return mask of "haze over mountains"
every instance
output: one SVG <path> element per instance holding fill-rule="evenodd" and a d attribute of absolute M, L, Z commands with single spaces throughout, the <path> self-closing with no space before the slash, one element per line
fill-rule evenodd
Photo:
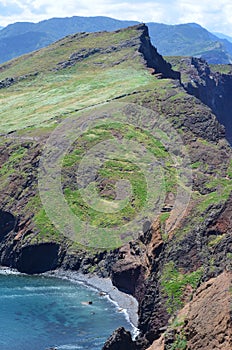
<path fill-rule="evenodd" d="M 84 17 L 75 16 L 64 18 L 53 18 L 36 23 L 26 22 L 19 22 L 9 25 L 1 30 L 0 35 L 0 63 L 4 62 L 24 54 L 44 47 L 65 36 L 79 32 L 84 32 L 111 31 L 137 24 L 139 22 L 131 21 L 122 21 L 107 17 Z M 211 33 L 196 23 L 192 23 L 176 25 L 169 25 L 158 23 L 147 23 L 152 43 L 162 55 L 171 56 L 180 56 L 178 55 L 201 57 L 205 59 L 208 63 L 221 64 L 227 64 L 232 62 L 232 42 L 227 39 L 232 39 L 221 34 L 215 35 Z"/>
<path fill-rule="evenodd" d="M 217 36 L 217 37 L 222 39 L 226 39 L 231 42 L 232 42 L 232 37 L 229 36 L 222 33 L 217 32 L 213 32 L 213 34 Z"/>

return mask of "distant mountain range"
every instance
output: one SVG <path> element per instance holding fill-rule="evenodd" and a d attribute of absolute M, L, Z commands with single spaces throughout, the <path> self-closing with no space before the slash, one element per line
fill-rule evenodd
<path fill-rule="evenodd" d="M 228 41 L 232 42 L 232 37 L 229 36 L 222 33 L 217 32 L 213 32 L 213 34 L 219 38 L 223 39 L 227 39 Z"/>
<path fill-rule="evenodd" d="M 65 36 L 79 32 L 113 31 L 122 28 L 137 24 L 139 23 L 135 21 L 122 21 L 107 17 L 81 17 L 75 16 L 64 18 L 53 18 L 36 23 L 26 22 L 18 22 L 7 26 L 0 31 L 0 63 L 4 62 L 29 52 L 40 49 Z M 169 25 L 157 23 L 147 23 L 152 43 L 163 56 L 192 56 L 204 58 L 208 63 L 221 64 L 225 64 L 232 63 L 232 38 L 219 33 L 217 37 L 199 25 L 194 23 L 175 25 Z"/>
<path fill-rule="evenodd" d="M 232 63 L 232 43 L 226 39 L 218 37 L 196 23 L 192 23 L 176 25 L 169 25 L 157 23 L 148 23 L 149 31 L 152 43 L 155 45 L 160 53 L 165 56 L 191 56 L 204 58 L 208 63 L 221 64 L 225 64 Z"/>

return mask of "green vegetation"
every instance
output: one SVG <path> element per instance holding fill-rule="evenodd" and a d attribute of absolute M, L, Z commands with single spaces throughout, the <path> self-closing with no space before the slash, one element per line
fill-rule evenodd
<path fill-rule="evenodd" d="M 177 316 L 168 328 L 165 334 L 166 335 L 168 339 L 169 333 L 170 333 L 175 335 L 175 339 L 173 343 L 170 345 L 167 344 L 167 350 L 183 350 L 187 349 L 187 341 L 184 328 L 185 322 L 185 316 L 181 315 L 182 316 L 178 315 Z"/>
<path fill-rule="evenodd" d="M 25 55 L 10 61 L 10 62 L 7 66 L 5 63 L 0 65 L 4 69 L 1 69 L 1 80 L 8 77 L 15 77 L 24 76 L 28 74 L 49 72 L 56 67 L 58 63 L 68 60 L 73 53 L 85 53 L 89 50 L 98 48 L 107 49 L 111 46 L 115 45 L 115 46 L 119 45 L 127 40 L 131 40 L 138 35 L 136 29 L 131 28 L 130 30 L 120 31 L 113 33 L 114 34 L 105 32 L 99 35 L 93 34 L 84 35 L 80 34 L 71 35 L 60 40 L 42 49 Z M 122 50 L 117 51 L 116 55 L 123 55 L 126 51 Z M 110 59 L 109 54 L 106 58 Z M 114 55 L 113 59 L 118 57 Z M 90 69 L 86 63 L 84 64 Z M 99 56 L 97 56 L 98 61 Z"/>
<path fill-rule="evenodd" d="M 177 333 L 176 338 L 170 349 L 171 350 L 186 350 L 187 348 L 187 341 L 186 336 L 181 333 L 182 334 L 178 334 Z"/>
<path fill-rule="evenodd" d="M 38 194 L 35 195 L 35 196 L 30 199 L 26 206 L 25 211 L 28 212 L 32 212 L 36 213 L 34 215 L 33 222 L 35 226 L 38 233 L 37 235 L 33 235 L 31 238 L 31 243 L 36 242 L 34 243 L 41 242 L 47 242 L 53 240 L 60 242 L 64 238 L 62 237 L 61 237 L 59 232 L 54 226 L 51 222 L 46 213 L 42 205 L 40 198 Z"/>
<path fill-rule="evenodd" d="M 160 216 L 160 220 L 161 224 L 165 223 L 165 221 L 169 218 L 170 214 L 170 212 L 166 212 L 168 213 L 161 213 Z"/>
<path fill-rule="evenodd" d="M 232 190 L 232 162 L 230 159 L 226 161 L 227 165 L 227 168 L 223 166 L 221 170 L 219 165 L 217 168 L 213 167 L 208 161 L 203 162 L 197 161 L 191 164 L 191 168 L 193 169 L 193 177 L 197 176 L 197 182 L 206 190 L 204 195 L 196 190 L 192 194 L 192 199 L 194 204 L 189 214 L 184 226 L 179 229 L 177 229 L 175 233 L 178 240 L 180 240 L 186 235 L 191 232 L 194 226 L 199 224 L 203 227 L 207 221 L 208 217 L 210 214 L 210 208 L 215 207 L 226 202 L 230 197 Z M 218 151 L 216 144 L 210 143 L 206 140 L 199 138 L 198 140 L 200 143 L 199 147 L 201 147 L 203 152 L 207 152 L 211 157 L 217 157 L 216 155 Z M 210 243 L 213 245 L 217 243 L 217 239 L 215 242 Z"/>
<path fill-rule="evenodd" d="M 167 307 L 167 311 L 172 314 L 179 309 L 182 305 L 182 297 L 184 289 L 187 285 L 191 285 L 191 287 L 195 289 L 200 281 L 202 274 L 202 269 L 199 269 L 191 273 L 183 274 L 176 268 L 173 262 L 168 262 L 164 267 L 162 272 L 161 281 L 161 285 L 163 292 L 163 294 L 167 299 L 166 303 Z"/>
<path fill-rule="evenodd" d="M 210 64 L 210 69 L 214 72 L 218 72 L 222 74 L 230 74 L 232 71 L 232 65 L 230 64 Z"/>
<path fill-rule="evenodd" d="M 218 235 L 210 240 L 208 245 L 211 247 L 213 247 L 220 243 L 224 236 L 225 235 Z"/>
<path fill-rule="evenodd" d="M 131 93 L 151 82 L 151 76 L 145 71 L 138 72 L 132 68 L 115 68 L 108 69 L 104 72 L 100 71 L 94 71 L 86 72 L 85 68 L 79 66 L 75 66 L 76 72 L 67 72 L 65 75 L 64 71 L 54 74 L 55 73 L 40 74 L 31 85 L 27 86 L 25 80 L 20 84 L 14 85 L 0 92 L 0 100 L 1 116 L 0 127 L 2 132 L 9 132 L 31 126 L 41 127 L 41 125 L 45 126 L 56 125 L 57 118 L 65 116 L 78 110 L 102 103 L 110 100 L 125 93 Z"/>
<path fill-rule="evenodd" d="M 146 176 L 143 171 L 148 167 L 150 159 L 145 157 L 134 163 L 133 155 L 129 150 L 122 148 L 118 157 L 113 153 L 112 158 L 107 160 L 101 165 L 96 174 L 97 180 L 89 183 L 88 187 L 81 190 L 74 185 L 71 186 L 64 183 L 68 182 L 69 174 L 73 173 L 78 167 L 86 150 L 93 149 L 94 145 L 98 144 L 104 140 L 114 140 L 117 144 L 120 139 L 129 140 L 134 140 L 144 146 L 158 159 L 168 158 L 168 153 L 160 142 L 140 130 L 136 129 L 129 125 L 114 123 L 92 129 L 82 135 L 73 147 L 72 151 L 66 155 L 63 161 L 64 171 L 63 170 L 64 191 L 65 197 L 69 206 L 77 217 L 93 226 L 101 228 L 119 227 L 126 224 L 135 218 L 145 206 L 149 212 L 153 208 L 147 207 L 154 201 L 151 199 L 156 197 L 159 193 L 152 193 L 148 192 Z M 164 170 L 163 185 L 174 191 L 177 184 L 177 175 L 173 170 L 171 176 L 167 166 Z M 130 186 L 130 190 L 129 197 L 119 201 L 116 200 L 117 192 L 117 183 L 126 180 Z M 103 233 L 102 238 L 98 234 L 98 240 L 102 240 L 103 245 L 105 237 Z M 114 246 L 113 238 L 110 243 Z M 82 180 L 77 178 L 77 183 Z M 112 136 L 116 134 L 116 139 Z M 170 176 L 172 181 L 168 180 Z M 107 206 L 107 211 L 104 210 Z"/>
<path fill-rule="evenodd" d="M 34 223 L 36 227 L 39 231 L 39 233 L 35 238 L 36 241 L 42 242 L 51 241 L 51 239 L 52 239 L 58 242 L 61 240 L 60 232 L 57 230 L 51 222 L 46 213 L 43 207 L 36 213 L 34 220 Z"/>
<path fill-rule="evenodd" d="M 103 51 L 110 45 L 119 45 L 126 40 L 133 39 L 138 33 L 133 29 L 112 34 L 104 32 L 101 36 L 92 34 L 85 36 L 71 36 L 59 41 L 48 47 L 11 61 L 8 65 L 0 65 L 0 80 L 10 77 L 18 78 L 23 76 L 24 78 L 7 88 L 0 91 L 0 101 L 1 115 L 0 128 L 2 133 L 33 127 L 55 127 L 58 119 L 64 118 L 71 113 L 108 101 L 125 94 L 133 93 L 137 90 L 150 89 L 156 84 L 156 80 L 148 72 L 141 63 L 140 56 L 136 54 L 135 49 L 126 47 L 116 51 L 111 55 Z M 100 48 L 103 52 L 97 52 L 71 66 L 57 71 L 58 64 L 69 59 L 70 55 L 76 52 L 83 52 L 83 46 L 86 52 L 95 48 Z M 134 56 L 129 65 L 126 61 L 132 56 Z M 34 76 L 35 70 L 39 73 Z"/>
<path fill-rule="evenodd" d="M 187 341 L 186 337 L 182 334 L 178 334 L 177 333 L 176 338 L 170 349 L 171 350 L 183 350 L 187 349 Z"/>
<path fill-rule="evenodd" d="M 28 154 L 28 144 L 23 144 L 23 145 L 18 142 L 8 145 L 7 140 L 2 140 L 2 145 L 4 152 L 0 151 L 4 155 L 3 158 L 2 163 L 0 166 L 0 190 L 4 195 L 2 199 L 3 204 L 7 199 L 7 206 L 9 207 L 15 202 L 14 195 L 18 197 L 22 189 L 19 184 L 25 183 L 30 175 L 30 163 L 24 164 L 25 160 Z M 28 196 L 29 189 L 25 187 L 24 191 Z M 15 190 L 11 193 L 14 184 L 17 184 Z"/>
<path fill-rule="evenodd" d="M 146 132 L 130 125 L 119 123 L 108 123 L 91 129 L 82 134 L 73 144 L 69 152 L 65 155 L 62 165 L 62 180 L 63 192 L 68 205 L 76 217 L 87 224 L 100 229 L 96 238 L 94 234 L 90 237 L 92 246 L 100 246 L 111 249 L 120 245 L 120 238 L 125 242 L 125 237 L 120 237 L 123 232 L 120 227 L 128 224 L 141 212 L 146 208 L 146 214 L 154 211 L 154 207 L 160 191 L 148 191 L 147 175 L 146 170 L 150 163 L 150 157 L 144 156 L 141 158 L 136 157 L 131 150 L 127 148 L 127 144 L 119 146 L 118 157 L 116 152 L 107 155 L 107 159 L 103 161 L 96 173 L 96 178 L 86 186 L 80 188 L 79 184 L 82 184 L 82 173 L 79 174 L 77 171 L 88 150 L 94 150 L 94 147 L 105 141 L 112 141 L 119 145 L 119 140 L 122 139 L 129 142 L 135 141 L 142 146 L 146 148 L 151 155 L 163 162 L 165 159 L 165 165 L 162 169 L 162 183 L 164 194 L 169 188 L 174 194 L 177 183 L 177 174 L 168 153 L 160 141 L 152 137 Z M 26 211 L 34 212 L 33 223 L 37 234 L 32 241 L 47 241 L 51 240 L 60 241 L 63 237 L 59 237 L 60 233 L 58 228 L 53 226 L 43 207 L 38 194 L 29 201 Z M 123 179 L 129 185 L 125 199 L 117 200 L 118 185 Z M 114 235 L 113 231 L 107 239 L 105 229 L 115 228 L 119 227 L 118 231 Z M 160 214 L 164 223 L 169 213 Z M 136 222 L 134 230 L 131 227 L 128 231 L 133 233 L 137 228 Z M 76 174 L 76 181 L 69 181 L 73 178 L 73 174 Z M 131 233 L 126 238 L 128 241 L 132 239 Z M 99 159 L 102 149 L 96 150 L 99 155 Z M 92 160 L 88 159 L 89 164 L 92 164 Z M 155 172 L 152 176 L 155 178 Z"/>
<path fill-rule="evenodd" d="M 73 191 L 69 189 L 65 189 L 65 195 L 68 202 L 74 213 L 80 217 L 83 221 L 89 220 L 90 224 L 100 227 L 111 227 L 117 225 L 121 225 L 132 219 L 145 204 L 147 194 L 146 187 L 146 183 L 142 174 L 137 168 L 132 171 L 127 171 L 128 165 L 129 164 L 118 161 L 113 163 L 109 162 L 105 164 L 104 168 L 100 170 L 100 175 L 104 175 L 104 178 L 108 178 L 116 181 L 122 178 L 128 180 L 132 187 L 133 196 L 128 204 L 120 210 L 120 203 L 118 204 L 113 201 L 114 194 L 102 195 L 102 199 L 100 202 L 98 196 L 95 203 L 94 201 L 93 194 L 93 187 L 91 192 L 92 196 L 91 200 L 91 206 L 87 205 L 83 200 L 80 191 Z M 108 201 L 106 203 L 109 211 L 111 205 L 113 210 L 119 210 L 115 213 L 103 213 L 101 207 L 104 206 L 104 199 Z M 110 188 L 106 186 L 105 190 L 109 192 Z M 96 209 L 92 209 L 93 206 Z M 110 191 L 112 193 L 115 191 Z"/>
<path fill-rule="evenodd" d="M 0 171 L 0 176 L 8 175 L 6 176 L 8 176 L 14 173 L 16 170 L 19 164 L 22 160 L 27 150 L 26 148 L 21 146 L 22 145 L 15 146 L 7 161 L 1 166 Z"/>
<path fill-rule="evenodd" d="M 203 214 L 204 212 L 209 206 L 214 205 L 221 203 L 224 203 L 229 197 L 232 190 L 232 184 L 230 181 L 225 187 L 219 188 L 215 191 L 205 195 L 201 196 L 200 200 L 195 209 L 196 209 L 196 211 Z"/>
<path fill-rule="evenodd" d="M 198 169 L 202 164 L 202 162 L 198 161 L 199 162 L 192 163 L 191 166 L 192 169 Z"/>
<path fill-rule="evenodd" d="M 186 61 L 187 58 L 188 60 L 188 57 L 179 56 L 173 55 L 175 56 L 165 56 L 165 59 L 172 65 L 172 69 L 176 71 L 181 72 L 181 79 L 182 83 L 185 83 L 189 81 L 189 79 L 188 68 L 186 71 L 187 66 Z M 189 58 L 190 60 L 190 57 Z"/>
<path fill-rule="evenodd" d="M 232 179 L 232 161 L 231 159 L 228 167 L 227 174 L 227 176 L 230 178 L 228 179 Z"/>

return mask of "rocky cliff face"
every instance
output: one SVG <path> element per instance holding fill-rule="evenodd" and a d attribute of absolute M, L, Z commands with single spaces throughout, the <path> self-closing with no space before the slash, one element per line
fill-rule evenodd
<path fill-rule="evenodd" d="M 186 334 L 187 343 L 190 350 L 207 349 L 205 350 L 218 349 L 229 350 L 232 346 L 232 328 L 231 307 L 232 297 L 231 293 L 232 281 L 232 276 L 231 272 L 224 272 L 216 278 L 210 280 L 202 285 L 196 292 L 192 300 L 186 308 L 189 308 L 186 316 L 184 330 Z M 210 333 L 211 341 L 207 339 Z"/>
<path fill-rule="evenodd" d="M 172 70 L 171 64 L 165 61 L 163 57 L 157 52 L 157 50 L 151 43 L 147 26 L 143 25 L 141 25 L 137 27 L 141 30 L 140 43 L 139 52 L 141 52 L 145 59 L 146 63 L 149 68 L 153 69 L 152 74 L 162 73 L 160 74 L 165 78 L 180 79 L 180 73 Z"/>
<path fill-rule="evenodd" d="M 158 221 L 142 236 L 140 240 L 130 247 L 130 254 L 127 249 L 123 256 L 119 255 L 111 273 L 114 274 L 117 270 L 117 279 L 112 279 L 119 289 L 126 290 L 124 280 L 131 286 L 134 285 L 133 290 L 126 289 L 139 300 L 139 325 L 140 333 L 135 342 L 136 349 L 162 350 L 177 349 L 202 349 L 202 338 L 205 339 L 205 348 L 216 349 L 218 345 L 222 349 L 229 349 L 231 345 L 231 304 L 232 300 L 231 291 L 231 272 L 224 272 L 228 270 L 231 271 L 231 256 L 232 250 L 231 227 L 221 224 L 230 218 L 231 205 L 229 200 L 223 208 L 211 209 L 208 217 L 206 226 L 201 225 L 192 229 L 183 237 L 174 237 L 167 242 L 163 241 L 160 234 L 161 226 Z M 177 311 L 192 299 L 188 307 L 187 317 L 179 317 Z M 217 240 L 217 237 L 221 237 L 216 245 L 209 243 Z M 132 277 L 136 275 L 136 284 Z M 145 246 L 140 246 L 142 241 Z M 201 285 L 202 281 L 208 281 Z M 153 346 L 149 347 L 152 342 Z"/>
<path fill-rule="evenodd" d="M 232 84 L 232 67 L 228 66 L 228 73 L 226 74 L 220 72 L 220 65 L 211 67 L 203 59 L 193 58 L 180 58 L 181 63 L 180 66 L 182 77 L 182 83 L 187 92 L 193 95 L 212 109 L 213 113 L 217 116 L 219 122 L 225 126 L 226 137 L 230 144 L 232 143 L 232 133 L 231 129 L 232 113 L 232 102 L 231 98 Z"/>
<path fill-rule="evenodd" d="M 132 340 L 131 336 L 132 335 L 123 328 L 120 328 L 115 331 L 105 344 L 102 350 L 136 350 L 135 345 Z"/>
<path fill-rule="evenodd" d="M 232 343 L 232 329 L 231 306 L 232 298 L 231 294 L 232 276 L 231 272 L 224 272 L 217 277 L 211 279 L 200 286 L 194 294 L 192 299 L 178 314 L 176 318 L 168 327 L 165 336 L 154 342 L 148 350 L 161 350 L 170 349 L 170 343 L 176 349 L 182 349 L 184 348 L 194 350 L 207 349 L 220 349 L 227 350 L 231 349 Z"/>

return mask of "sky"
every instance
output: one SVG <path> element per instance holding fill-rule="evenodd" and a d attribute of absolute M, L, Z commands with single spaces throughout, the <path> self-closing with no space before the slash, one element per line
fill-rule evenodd
<path fill-rule="evenodd" d="M 156 22 L 168 24 L 175 24 L 195 22 L 212 32 L 218 32 L 223 33 L 232 37 L 232 0 L 152 0 L 124 0 L 66 0 L 0 0 L 0 26 L 5 26 L 14 22 L 23 21 L 37 22 L 54 17 L 89 16 L 107 16 L 119 19 L 135 20 L 141 22 Z"/>

